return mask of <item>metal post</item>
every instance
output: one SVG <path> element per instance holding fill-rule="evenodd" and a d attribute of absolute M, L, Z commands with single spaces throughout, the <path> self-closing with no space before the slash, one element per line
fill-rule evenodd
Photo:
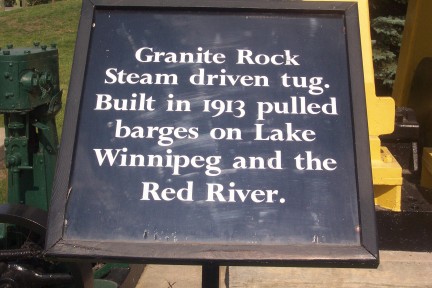
<path fill-rule="evenodd" d="M 206 264 L 202 265 L 202 288 L 219 288 L 219 265 L 211 264 Z"/>

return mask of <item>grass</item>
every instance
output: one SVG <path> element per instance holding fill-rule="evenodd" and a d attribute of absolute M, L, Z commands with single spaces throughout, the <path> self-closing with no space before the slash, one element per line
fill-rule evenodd
<path fill-rule="evenodd" d="M 31 47 L 34 41 L 38 41 L 42 44 L 47 44 L 56 43 L 59 51 L 60 82 L 60 86 L 63 91 L 63 102 L 64 104 L 68 89 L 75 43 L 77 30 L 81 7 L 81 0 L 63 0 L 53 3 L 11 10 L 12 11 L 0 11 L 0 47 L 5 47 L 10 43 L 17 47 Z M 7 177 L 3 163 L 0 169 L 0 203 L 6 201 Z M 60 134 L 63 125 L 64 109 L 57 116 L 57 127 Z M 2 124 L 4 119 L 1 119 Z"/>

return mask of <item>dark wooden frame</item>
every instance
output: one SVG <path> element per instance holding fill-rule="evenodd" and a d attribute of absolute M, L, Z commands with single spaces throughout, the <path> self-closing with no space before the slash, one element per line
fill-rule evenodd
<path fill-rule="evenodd" d="M 153 0 L 84 0 L 78 34 L 64 124 L 64 130 L 49 215 L 48 231 L 45 255 L 60 259 L 73 259 L 97 261 L 122 261 L 146 263 L 177 264 L 199 264 L 216 263 L 220 265 L 252 265 L 299 266 L 376 267 L 378 263 L 378 253 L 375 218 L 373 199 L 367 123 L 357 2 L 317 2 L 242 0 L 229 1 L 191 0 L 182 1 L 170 0 L 165 1 Z M 139 9 L 176 9 L 228 11 L 250 10 L 256 12 L 295 13 L 322 13 L 332 15 L 344 15 L 346 30 L 347 51 L 349 66 L 354 136 L 357 179 L 361 245 L 252 245 L 200 243 L 137 243 L 102 241 L 64 240 L 63 235 L 65 214 L 68 198 L 68 186 L 71 174 L 72 162 L 76 136 L 79 111 L 85 77 L 86 64 L 91 34 L 93 17 L 95 9 L 117 9 L 132 7 Z"/>

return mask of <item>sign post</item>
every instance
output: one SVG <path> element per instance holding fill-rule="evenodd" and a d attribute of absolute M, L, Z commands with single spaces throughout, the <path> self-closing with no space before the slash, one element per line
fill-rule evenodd
<path fill-rule="evenodd" d="M 83 7 L 65 118 L 60 157 L 50 214 L 47 255 L 60 258 L 94 259 L 177 264 L 228 265 L 376 266 L 378 261 L 360 42 L 359 37 L 357 4 L 349 2 L 235 1 L 164 1 L 86 1 Z"/>
<path fill-rule="evenodd" d="M 211 288 L 218 288 L 219 286 L 220 268 L 218 265 L 214 264 L 203 264 L 202 267 L 202 287 Z"/>

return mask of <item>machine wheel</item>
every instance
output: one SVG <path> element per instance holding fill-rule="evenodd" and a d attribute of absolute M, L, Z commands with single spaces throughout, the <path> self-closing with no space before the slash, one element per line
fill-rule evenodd
<path fill-rule="evenodd" d="M 23 205 L 4 204 L 0 206 L 0 221 L 6 228 L 4 235 L 3 243 L 4 249 L 0 250 L 0 288 L 39 288 L 51 286 L 60 287 L 68 287 L 85 288 L 92 287 L 92 268 L 90 264 L 74 263 L 59 263 L 50 261 L 44 258 L 43 249 L 46 231 L 47 213 L 40 209 Z"/>

